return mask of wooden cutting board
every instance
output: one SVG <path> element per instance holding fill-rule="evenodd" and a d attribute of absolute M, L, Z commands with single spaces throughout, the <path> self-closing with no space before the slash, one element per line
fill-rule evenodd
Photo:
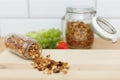
<path fill-rule="evenodd" d="M 33 68 L 31 64 L 32 61 L 30 60 L 25 60 L 13 54 L 6 50 L 0 54 L 0 80 L 120 80 L 120 50 L 43 50 L 43 51 L 42 55 L 44 56 L 48 54 L 50 54 L 52 59 L 56 59 L 55 60 L 68 62 L 70 66 L 70 69 L 66 75 L 62 74 L 63 73 L 57 74 L 48 75 Z"/>

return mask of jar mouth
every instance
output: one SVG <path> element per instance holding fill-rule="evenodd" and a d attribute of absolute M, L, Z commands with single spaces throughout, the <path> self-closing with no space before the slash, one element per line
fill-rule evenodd
<path fill-rule="evenodd" d="M 37 43 L 39 42 L 35 41 L 37 40 L 31 39 L 33 42 L 27 45 L 28 49 L 27 47 L 26 52 L 27 59 L 34 59 L 30 57 L 28 53 L 28 51 L 32 44 L 34 44 L 34 43 L 38 45 L 40 50 L 39 51 L 41 56 L 42 52 L 42 46 Z"/>
<path fill-rule="evenodd" d="M 92 7 L 68 7 L 67 9 L 67 13 L 72 13 L 81 14 L 85 13 L 83 14 L 88 14 L 92 13 L 95 14 L 96 12 L 96 10 Z"/>
<path fill-rule="evenodd" d="M 103 17 L 101 17 L 95 16 L 94 18 L 93 16 L 91 27 L 96 34 L 102 38 L 108 40 L 112 40 L 112 41 L 114 44 L 117 40 L 117 31 L 116 30 L 110 22 L 109 20 Z"/>
<path fill-rule="evenodd" d="M 111 34 L 116 34 L 117 32 L 113 26 L 114 25 L 112 25 L 108 22 L 106 18 L 100 17 L 99 16 L 96 20 L 98 25 L 105 31 Z"/>

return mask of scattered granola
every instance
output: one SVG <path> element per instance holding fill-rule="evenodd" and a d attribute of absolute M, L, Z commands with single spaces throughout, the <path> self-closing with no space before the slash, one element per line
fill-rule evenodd
<path fill-rule="evenodd" d="M 54 60 L 50 59 L 50 55 L 47 55 L 45 58 L 41 57 L 34 59 L 32 64 L 34 67 L 35 68 L 39 70 L 40 71 L 44 71 L 44 73 L 50 74 L 54 73 L 58 73 L 63 72 L 61 73 L 66 74 L 68 69 L 69 69 L 68 63 L 59 61 L 58 62 Z"/>

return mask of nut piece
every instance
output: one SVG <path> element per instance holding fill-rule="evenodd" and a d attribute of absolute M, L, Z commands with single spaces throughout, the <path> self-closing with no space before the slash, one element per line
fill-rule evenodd
<path fill-rule="evenodd" d="M 54 73 L 59 73 L 60 71 L 60 69 L 58 68 L 56 68 L 54 69 L 53 70 Z"/>
<path fill-rule="evenodd" d="M 90 29 L 90 24 L 86 24 L 83 22 L 77 21 L 75 22 L 69 22 L 67 23 L 66 34 L 66 40 L 70 48 L 83 48 L 83 49 L 87 48 L 91 48 L 91 46 L 93 43 L 94 38 L 94 34 L 91 28 Z"/>

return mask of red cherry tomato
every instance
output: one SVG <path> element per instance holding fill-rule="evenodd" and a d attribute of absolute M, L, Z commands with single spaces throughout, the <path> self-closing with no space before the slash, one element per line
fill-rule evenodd
<path fill-rule="evenodd" d="M 62 41 L 60 42 L 58 42 L 57 47 L 57 49 L 68 49 L 68 46 L 66 42 Z"/>

